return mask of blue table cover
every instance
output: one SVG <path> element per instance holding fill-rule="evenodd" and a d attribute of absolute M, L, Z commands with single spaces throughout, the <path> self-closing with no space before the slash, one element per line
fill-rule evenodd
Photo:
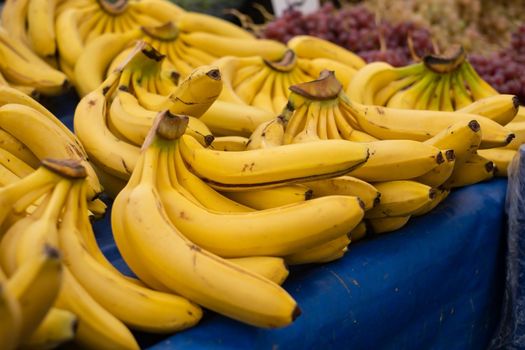
<path fill-rule="evenodd" d="M 395 232 L 351 244 L 344 258 L 329 264 L 294 267 L 284 286 L 297 301 L 303 313 L 290 327 L 268 330 L 248 326 L 208 311 L 198 326 L 177 334 L 165 336 L 136 333 L 142 347 L 152 349 L 395 349 L 486 349 L 498 323 L 504 282 L 504 239 L 506 226 L 504 204 L 507 183 L 506 179 L 496 179 L 491 181 L 455 190 L 438 208 L 423 217 L 413 218 L 406 227 Z M 116 248 L 111 235 L 108 213 L 105 218 L 94 224 L 98 240 L 105 254 L 122 272 L 129 273 Z M 71 102 L 47 105 L 71 127 L 72 106 Z"/>

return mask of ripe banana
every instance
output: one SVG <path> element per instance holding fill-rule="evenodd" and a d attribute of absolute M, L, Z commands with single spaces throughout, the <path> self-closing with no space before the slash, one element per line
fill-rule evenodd
<path fill-rule="evenodd" d="M 242 151 L 246 150 L 247 145 L 250 139 L 242 136 L 220 136 L 218 137 L 214 137 L 214 139 L 210 146 L 211 149 L 222 151 Z"/>
<path fill-rule="evenodd" d="M 496 176 L 501 176 L 506 177 L 508 172 L 508 168 L 513 159 L 517 152 L 517 151 L 509 149 L 505 149 L 493 148 L 494 149 L 480 150 L 478 152 L 479 155 L 493 162 L 496 168 L 495 173 Z"/>
<path fill-rule="evenodd" d="M 368 219 L 367 222 L 368 226 L 373 234 L 381 234 L 397 230 L 401 228 L 407 224 L 411 216 L 410 215 L 406 216 L 392 217 L 387 217 Z"/>
<path fill-rule="evenodd" d="M 429 186 L 413 181 L 408 181 L 392 181 L 377 183 L 373 184 L 381 194 L 381 202 L 376 206 L 365 213 L 365 219 L 376 218 L 403 216 L 411 215 L 412 213 L 428 203 L 435 197 L 436 191 Z"/>
<path fill-rule="evenodd" d="M 364 210 L 369 210 L 379 203 L 381 194 L 375 187 L 367 182 L 351 176 L 346 175 L 337 177 L 307 182 L 303 184 L 312 190 L 311 198 L 316 198 L 324 196 L 337 195 L 342 195 L 355 196 L 359 197 L 364 204 Z"/>
<path fill-rule="evenodd" d="M 448 180 L 452 174 L 454 170 L 455 164 L 455 157 L 454 150 L 450 149 L 443 152 L 445 161 L 440 164 L 436 167 L 428 172 L 414 179 L 416 181 L 431 187 L 437 188 Z"/>
<path fill-rule="evenodd" d="M 495 170 L 495 163 L 481 156 L 476 153 L 468 158 L 465 162 L 458 167 L 455 167 L 454 171 L 450 178 L 443 184 L 443 188 L 451 188 L 469 185 L 490 179 L 494 176 Z"/>
<path fill-rule="evenodd" d="M 301 184 L 295 184 L 291 185 L 285 185 L 272 188 L 257 190 L 250 190 L 230 192 L 221 192 L 229 198 L 237 202 L 254 209 L 259 210 L 274 208 L 290 204 L 302 202 L 312 198 L 312 190 Z"/>
<path fill-rule="evenodd" d="M 289 275 L 289 271 L 283 258 L 277 257 L 254 256 L 254 257 L 235 258 L 227 259 L 230 262 L 250 271 L 260 275 L 281 286 Z"/>
<path fill-rule="evenodd" d="M 457 110 L 458 112 L 481 115 L 490 119 L 504 126 L 514 119 L 518 111 L 519 105 L 519 99 L 515 95 L 498 94 L 496 95 L 490 96 L 476 101 L 469 105 Z"/>
<path fill-rule="evenodd" d="M 274 187 L 283 182 L 295 182 L 330 177 L 346 173 L 366 162 L 369 153 L 365 146 L 355 143 L 339 140 L 324 140 L 316 142 L 285 145 L 277 147 L 237 152 L 214 151 L 204 148 L 191 136 L 183 135 L 180 140 L 180 148 L 183 158 L 191 167 L 196 174 L 217 188 L 227 190 L 239 189 L 247 186 L 256 187 Z"/>
<path fill-rule="evenodd" d="M 78 324 L 78 319 L 72 312 L 52 307 L 37 328 L 30 336 L 30 337 L 22 342 L 22 347 L 30 349 L 49 349 L 57 347 L 72 340 L 74 338 Z"/>

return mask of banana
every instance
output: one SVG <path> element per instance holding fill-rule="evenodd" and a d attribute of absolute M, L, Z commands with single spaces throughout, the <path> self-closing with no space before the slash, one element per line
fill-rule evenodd
<path fill-rule="evenodd" d="M 468 122 L 475 119 L 483 130 L 480 148 L 488 148 L 504 146 L 511 142 L 515 135 L 507 129 L 495 122 L 485 117 L 472 114 L 452 112 L 414 110 L 406 110 L 373 106 L 365 106 L 350 101 L 346 96 L 342 95 L 344 101 L 341 105 L 357 119 L 360 129 L 376 137 L 383 139 L 408 139 L 420 141 L 424 141 L 437 134 L 444 129 L 457 122 L 462 121 Z"/>
<path fill-rule="evenodd" d="M 0 187 L 0 227 L 8 215 L 12 210 L 14 205 L 27 194 L 39 189 L 55 184 L 60 180 L 60 176 L 50 169 L 53 169 L 59 163 L 50 159 L 43 161 L 43 166 L 39 167 L 36 171 L 24 178 L 12 184 L 6 186 Z"/>
<path fill-rule="evenodd" d="M 180 148 L 183 158 L 191 167 L 196 174 L 217 188 L 228 190 L 234 190 L 249 186 L 253 188 L 274 187 L 283 182 L 295 182 L 330 177 L 346 173 L 365 163 L 368 158 L 368 149 L 364 145 L 341 140 L 325 140 L 307 143 L 285 145 L 277 147 L 237 152 L 214 151 L 204 148 L 191 136 L 183 135 L 180 140 Z"/>
<path fill-rule="evenodd" d="M 35 168 L 40 164 L 38 159 L 25 144 L 21 142 L 3 129 L 0 129 L 0 148 L 12 154 L 30 166 L 30 167 Z"/>
<path fill-rule="evenodd" d="M 407 224 L 411 216 L 409 214 L 408 216 L 390 217 L 368 219 L 367 223 L 370 229 L 373 234 L 381 234 L 397 230 L 401 228 Z"/>
<path fill-rule="evenodd" d="M 435 74 L 433 82 L 430 85 L 424 92 L 421 97 L 416 103 L 415 107 L 417 109 L 440 110 L 441 106 L 441 101 L 443 98 L 444 92 L 444 88 L 445 76 Z"/>
<path fill-rule="evenodd" d="M 329 196 L 270 209 L 241 213 L 216 212 L 196 205 L 187 199 L 182 188 L 177 185 L 177 179 L 173 177 L 173 171 L 167 175 L 169 167 L 181 166 L 182 158 L 177 149 L 168 155 L 175 158 L 175 164 L 161 164 L 159 179 L 159 191 L 168 217 L 172 219 L 174 226 L 189 239 L 202 247 L 223 257 L 237 257 L 259 255 L 282 256 L 326 241 L 349 231 L 361 220 L 363 213 L 361 201 L 355 197 L 345 196 Z M 173 147 L 179 148 L 178 144 Z"/>
<path fill-rule="evenodd" d="M 0 163 L 0 185 L 3 186 L 17 182 L 20 178 L 8 168 Z"/>
<path fill-rule="evenodd" d="M 232 263 L 238 265 L 247 270 L 258 274 L 281 286 L 289 275 L 289 271 L 283 258 L 275 257 L 253 256 L 255 257 L 233 258 L 227 260 Z"/>
<path fill-rule="evenodd" d="M 186 12 L 181 14 L 177 21 L 178 25 L 183 32 L 206 32 L 223 37 L 235 38 L 253 40 L 254 36 L 250 33 L 242 28 L 231 23 L 209 15 L 195 12 Z"/>
<path fill-rule="evenodd" d="M 286 124 L 285 118 L 280 115 L 279 116 L 266 122 L 261 123 L 253 132 L 248 141 L 246 145 L 246 150 L 250 150 L 274 147 L 279 146 L 283 144 Z"/>
<path fill-rule="evenodd" d="M 291 323 L 300 313 L 296 303 L 286 292 L 273 282 L 223 260 L 186 239 L 175 227 L 167 216 L 156 184 L 157 172 L 163 168 L 157 166 L 161 159 L 167 156 L 156 143 L 162 141 L 156 138 L 141 156 L 144 162 L 143 166 L 135 170 L 127 186 L 115 199 L 113 212 L 124 216 L 123 227 L 116 225 L 115 236 L 125 235 L 130 244 L 122 252 L 124 258 L 135 272 L 135 262 L 140 260 L 142 266 L 138 269 L 146 269 L 164 284 L 177 293 L 207 308 L 249 324 L 266 327 L 279 327 Z M 174 134 L 177 138 L 183 133 L 178 129 Z M 137 258 L 128 259 L 131 254 Z M 112 215 L 112 222 L 117 216 Z M 120 227 L 125 232 L 118 232 Z"/>
<path fill-rule="evenodd" d="M 287 49 L 285 45 L 276 41 L 268 39 L 260 39 L 256 40 L 243 38 L 238 38 L 222 36 L 202 31 L 194 31 L 190 32 L 186 32 L 180 36 L 180 40 L 189 46 L 196 47 L 218 58 L 220 57 L 233 55 L 242 57 L 249 56 L 255 56 L 257 55 L 269 60 L 278 60 L 283 56 Z"/>
<path fill-rule="evenodd" d="M 451 86 L 452 96 L 454 103 L 454 107 L 456 110 L 464 108 L 468 106 L 473 103 L 472 97 L 465 87 L 462 76 L 461 71 L 457 70 L 457 71 L 453 72 L 451 78 Z"/>
<path fill-rule="evenodd" d="M 409 87 L 403 90 L 396 92 L 388 101 L 385 107 L 400 109 L 415 109 L 418 100 L 425 90 L 431 87 L 434 79 L 435 78 L 435 74 L 431 72 L 426 72 L 422 75 L 421 79 Z"/>
<path fill-rule="evenodd" d="M 365 213 L 365 218 L 369 219 L 374 218 L 405 216 L 410 215 L 415 211 L 419 209 L 433 199 L 436 195 L 436 191 L 429 186 L 413 181 L 406 181 L 392 181 L 377 183 L 373 184 L 381 194 L 381 200 L 379 204 Z"/>
<path fill-rule="evenodd" d="M 493 162 L 496 168 L 495 173 L 496 176 L 501 176 L 506 177 L 508 172 L 508 166 L 512 161 L 517 152 L 517 151 L 509 149 L 503 149 L 493 148 L 495 149 L 479 150 L 478 153 L 479 155 Z"/>
<path fill-rule="evenodd" d="M 26 23 L 26 19 L 27 11 L 29 0 L 19 0 L 15 1 L 8 1 L 4 2 L 1 13 L 1 22 L 2 26 L 14 38 L 20 42 L 25 45 L 29 45 L 29 39 L 27 35 Z"/>
<path fill-rule="evenodd" d="M 443 152 L 445 161 L 440 164 L 436 167 L 428 172 L 414 179 L 416 181 L 434 188 L 438 187 L 447 181 L 453 173 L 455 165 L 455 157 L 454 150 L 450 149 Z"/>
<path fill-rule="evenodd" d="M 292 185 L 285 185 L 268 189 L 227 192 L 223 192 L 227 197 L 237 202 L 254 209 L 261 210 L 279 207 L 289 204 L 302 202 L 312 198 L 312 190 L 301 184 L 294 184 Z"/>
<path fill-rule="evenodd" d="M 121 33 L 111 33 L 105 34 L 88 44 L 84 48 L 81 55 L 77 59 L 74 68 L 74 72 L 76 84 L 76 89 L 80 96 L 84 96 L 98 88 L 103 83 L 107 68 L 115 55 L 120 52 L 130 44 L 134 39 L 138 39 L 142 33 L 138 30 Z"/>
<path fill-rule="evenodd" d="M 374 186 L 364 181 L 354 177 L 346 175 L 322 180 L 306 182 L 303 184 L 312 191 L 311 198 L 316 198 L 324 196 L 337 195 L 341 195 L 356 196 L 360 198 L 364 204 L 364 210 L 369 210 L 379 203 L 381 194 Z"/>
<path fill-rule="evenodd" d="M 410 179 L 425 174 L 438 166 L 444 162 L 443 155 L 438 148 L 417 141 L 407 140 L 383 140 L 379 141 L 361 143 L 369 148 L 370 156 L 367 162 L 361 167 L 349 172 L 349 175 L 353 176 L 365 181 L 385 181 Z"/>
<path fill-rule="evenodd" d="M 466 61 L 461 67 L 460 70 L 462 74 L 464 80 L 468 85 L 471 94 L 475 100 L 479 100 L 484 98 L 498 94 L 498 92 L 480 77 L 469 62 Z"/>
<path fill-rule="evenodd" d="M 47 95 L 58 95 L 63 93 L 70 87 L 66 75 L 48 65 L 37 56 L 26 48 L 22 52 L 19 48 L 8 35 L 4 29 L 0 28 L 0 63 L 0 69 L 7 80 L 11 83 L 34 87 L 40 93 Z"/>
<path fill-rule="evenodd" d="M 393 66 L 385 62 L 371 62 L 373 63 L 367 64 L 358 70 L 348 85 L 346 91 L 350 99 L 357 102 L 365 104 L 374 104 L 373 92 L 382 88 L 398 78 L 398 75 Z M 376 82 L 372 85 L 372 81 Z"/>
<path fill-rule="evenodd" d="M 519 99 L 515 95 L 498 94 L 478 100 L 469 105 L 458 110 L 458 112 L 474 114 L 480 115 L 488 118 L 504 126 L 513 120 L 518 111 L 519 105 Z"/>
<path fill-rule="evenodd" d="M 78 327 L 75 335 L 74 342 L 82 347 L 93 349 L 139 349 L 139 346 L 131 333 L 127 327 L 99 304 L 89 294 L 74 277 L 68 269 L 64 266 L 63 283 L 56 304 L 57 307 L 67 310 L 78 316 Z"/>
<path fill-rule="evenodd" d="M 391 82 L 385 86 L 379 89 L 372 97 L 368 97 L 365 101 L 373 100 L 373 103 L 362 103 L 365 104 L 371 104 L 383 106 L 387 106 L 390 102 L 390 99 L 394 96 L 400 91 L 407 88 L 413 84 L 421 78 L 421 74 L 415 74 L 411 75 L 407 75 L 406 77 Z M 354 101 L 359 102 L 358 99 Z M 377 80 L 382 81 L 378 78 Z"/>
<path fill-rule="evenodd" d="M 200 308 L 183 298 L 175 295 L 156 291 L 134 284 L 113 271 L 108 269 L 91 256 L 83 245 L 77 226 L 78 216 L 83 214 L 78 212 L 79 200 L 83 200 L 80 194 L 81 182 L 71 189 L 74 194 L 70 194 L 59 232 L 59 242 L 64 255 L 64 263 L 75 278 L 98 303 L 116 317 L 132 328 L 144 331 L 159 333 L 165 333 L 177 331 L 193 326 L 199 321 L 202 315 Z"/>
<path fill-rule="evenodd" d="M 481 129 L 479 124 L 475 119 L 467 122 L 463 121 L 454 123 L 431 138 L 423 142 L 443 150 L 453 150 L 455 157 L 455 167 L 457 167 L 464 163 L 469 157 L 476 153 L 481 141 Z"/>
<path fill-rule="evenodd" d="M 303 58 L 309 58 L 313 59 L 320 58 L 328 58 L 344 64 L 354 69 L 358 69 L 365 66 L 365 62 L 360 57 L 349 51 L 341 47 L 326 40 L 311 36 L 304 35 L 294 36 L 286 45 L 295 52 L 298 57 Z"/>
<path fill-rule="evenodd" d="M 83 149 L 79 147 L 79 141 L 70 137 L 71 132 L 65 133 L 62 128 L 57 125 L 60 121 L 54 121 L 33 108 L 24 105 L 16 104 L 4 104 L 0 109 L 0 128 L 6 131 L 26 145 L 37 158 L 41 159 L 48 158 L 71 159 L 78 159 L 89 173 L 89 178 L 90 186 L 92 190 L 90 194 L 91 198 L 101 191 L 100 185 L 92 167 L 88 162 Z M 49 140 L 54 140 L 54 142 L 49 142 Z"/>
<path fill-rule="evenodd" d="M 447 74 L 442 78 L 444 79 L 442 92 L 441 95 L 440 105 L 439 110 L 446 111 L 454 111 L 453 98 L 451 94 L 451 86 L 452 74 Z"/>
<path fill-rule="evenodd" d="M 72 340 L 75 335 L 78 322 L 76 315 L 68 311 L 52 307 L 34 332 L 30 336 L 30 337 L 22 342 L 22 347 L 25 349 L 52 349 Z"/>
<path fill-rule="evenodd" d="M 513 121 L 507 124 L 506 127 L 507 128 L 513 132 L 516 136 L 517 137 L 510 142 L 505 148 L 511 149 L 518 150 L 521 144 L 525 143 L 525 120 L 521 121 Z"/>
<path fill-rule="evenodd" d="M 258 125 L 275 117 L 273 113 L 251 106 L 238 104 L 217 100 L 211 106 L 202 116 L 200 120 L 206 124 L 214 135 L 233 136 L 231 135 L 249 137 L 251 133 L 255 130 Z"/>
<path fill-rule="evenodd" d="M 447 198 L 450 192 L 450 190 L 441 188 L 436 190 L 436 196 L 429 202 L 428 203 L 412 213 L 411 215 L 412 217 L 419 216 L 426 214 L 437 207 L 439 204 Z"/>
<path fill-rule="evenodd" d="M 58 50 L 60 54 L 61 69 L 65 65 L 73 68 L 77 59 L 82 53 L 84 46 L 83 39 L 78 30 L 78 24 L 79 19 L 89 14 L 90 10 L 87 11 L 76 8 L 71 8 L 64 11 L 56 17 L 55 25 L 56 27 L 56 42 Z M 74 79 L 73 74 L 69 74 L 65 72 L 68 77 Z"/>
<path fill-rule="evenodd" d="M 366 235 L 367 233 L 367 229 L 365 221 L 361 221 L 351 232 L 350 230 L 349 236 L 352 242 L 356 242 L 363 239 Z"/>
<path fill-rule="evenodd" d="M 20 339 L 19 335 L 22 324 L 22 320 L 21 307 L 19 303 L 6 286 L 7 282 L 4 277 L 0 284 L 0 340 L 3 349 L 12 350 L 18 348 Z"/>
<path fill-rule="evenodd" d="M 31 0 L 28 2 L 27 15 L 27 30 L 31 45 L 35 53 L 42 57 L 53 57 L 56 52 L 56 48 L 54 20 L 54 12 L 57 0 Z"/>
<path fill-rule="evenodd" d="M 105 172 L 120 179 L 124 180 L 128 179 L 135 165 L 138 155 L 136 146 L 118 139 L 108 128 L 106 122 L 106 116 L 107 96 L 115 86 L 120 75 L 120 71 L 115 71 L 105 80 L 103 84 L 80 100 L 76 108 L 74 118 L 74 129 L 77 136 L 84 146 L 91 161 L 99 168 Z"/>
<path fill-rule="evenodd" d="M 19 178 L 25 177 L 34 171 L 34 169 L 22 160 L 17 157 L 4 149 L 0 148 L 0 165 L 6 168 Z"/>
<path fill-rule="evenodd" d="M 495 163 L 477 154 L 474 154 L 458 167 L 455 168 L 453 173 L 449 179 L 443 184 L 443 188 L 451 188 L 465 186 L 494 178 L 495 168 Z"/>
<path fill-rule="evenodd" d="M 181 186 L 187 190 L 187 198 L 197 204 L 201 205 L 205 208 L 218 211 L 227 212 L 249 212 L 255 210 L 236 201 L 230 199 L 212 188 L 188 169 L 183 161 L 177 158 L 177 166 L 175 170 L 177 179 Z"/>
<path fill-rule="evenodd" d="M 248 143 L 251 139 L 241 136 L 220 136 L 218 137 L 214 137 L 214 139 L 210 146 L 211 149 L 222 151 L 242 151 L 246 150 Z M 1 139 L 1 134 L 0 137 Z"/>
<path fill-rule="evenodd" d="M 17 269 L 7 282 L 6 288 L 19 301 L 22 318 L 22 321 L 19 336 L 21 340 L 27 339 L 37 328 L 48 312 L 53 304 L 59 292 L 62 279 L 62 269 L 61 260 L 58 250 L 47 245 L 44 250 L 29 258 Z"/>
<path fill-rule="evenodd" d="M 338 254 L 350 244 L 351 240 L 346 234 L 341 236 L 321 245 L 302 251 L 286 256 L 285 259 L 286 263 L 290 265 L 295 265 L 313 263 L 323 263 L 335 260 L 343 256 Z"/>
<path fill-rule="evenodd" d="M 178 20 L 181 15 L 185 12 L 182 8 L 171 2 L 167 2 L 163 0 L 142 0 L 130 4 L 130 9 L 134 10 L 134 12 L 145 15 L 151 18 L 157 19 L 159 22 L 164 23 L 168 21 L 174 20 Z"/>

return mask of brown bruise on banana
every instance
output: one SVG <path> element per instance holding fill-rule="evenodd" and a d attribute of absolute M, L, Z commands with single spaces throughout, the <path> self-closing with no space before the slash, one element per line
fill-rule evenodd
<path fill-rule="evenodd" d="M 426 67 L 433 71 L 437 73 L 450 73 L 454 71 L 460 67 L 466 60 L 466 53 L 463 47 L 458 45 L 452 45 L 441 55 L 428 55 L 423 58 L 423 62 Z"/>
<path fill-rule="evenodd" d="M 320 74 L 318 79 L 309 82 L 293 85 L 288 88 L 293 92 L 298 94 L 304 97 L 315 100 L 325 100 L 337 98 L 339 94 L 342 90 L 342 86 L 340 82 L 336 79 L 334 71 L 322 70 Z"/>

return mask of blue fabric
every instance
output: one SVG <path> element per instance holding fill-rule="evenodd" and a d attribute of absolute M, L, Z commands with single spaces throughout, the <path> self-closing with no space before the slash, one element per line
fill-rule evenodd
<path fill-rule="evenodd" d="M 290 276 L 284 286 L 298 302 L 303 314 L 289 327 L 274 330 L 258 329 L 207 311 L 199 326 L 172 336 L 162 336 L 136 333 L 142 347 L 156 350 L 169 349 L 393 349 L 483 349 L 487 347 L 498 320 L 503 286 L 503 241 L 505 229 L 504 201 L 507 183 L 503 178 L 456 190 L 436 209 L 425 216 L 412 219 L 406 227 L 396 232 L 353 244 L 344 258 L 334 263 L 293 268 Z M 111 236 L 109 215 L 94 224 L 98 240 L 105 254 L 122 272 L 131 273 L 120 257 Z M 72 110 L 60 103 L 49 107 L 71 127 Z"/>

